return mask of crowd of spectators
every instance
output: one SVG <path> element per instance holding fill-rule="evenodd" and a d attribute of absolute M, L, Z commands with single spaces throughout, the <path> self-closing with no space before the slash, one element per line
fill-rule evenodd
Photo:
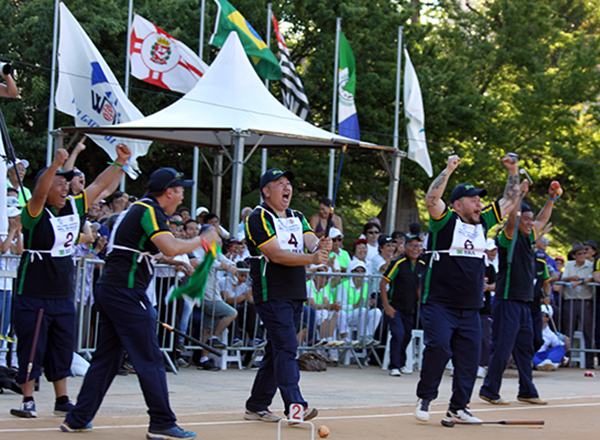
<path fill-rule="evenodd" d="M 418 279 L 424 270 L 419 262 L 426 254 L 423 244 L 425 235 L 419 223 L 412 223 L 407 233 L 397 230 L 385 235 L 377 216 L 367 219 L 358 238 L 345 236 L 341 217 L 334 216 L 329 235 L 332 239 L 332 250 L 328 262 L 322 266 L 308 267 L 306 285 L 308 299 L 298 336 L 301 349 L 322 350 L 330 362 L 339 362 L 344 350 L 364 350 L 364 360 L 382 353 L 390 328 L 394 377 L 407 371 L 404 354 L 411 330 L 420 328 L 418 313 Z M 202 300 L 184 297 L 173 302 L 168 300 L 175 286 L 185 285 L 197 266 L 204 258 L 204 249 L 200 248 L 187 255 L 160 258 L 147 293 L 157 308 L 159 319 L 168 322 L 217 349 L 245 349 L 244 363 L 250 367 L 255 359 L 254 351 L 264 348 L 268 337 L 254 307 L 248 271 L 249 254 L 245 242 L 245 222 L 253 208 L 243 208 L 238 229 L 231 234 L 221 225 L 218 215 L 201 206 L 194 213 L 188 208 L 182 207 L 169 218 L 171 231 L 176 238 L 193 239 L 205 228 L 215 228 L 220 237 L 223 251 L 217 258 L 210 273 Z M 547 266 L 548 278 L 542 279 L 537 288 L 542 309 L 536 336 L 536 368 L 547 370 L 570 364 L 570 347 L 591 348 L 600 338 L 599 326 L 594 323 L 600 316 L 600 307 L 595 300 L 595 283 L 600 283 L 600 265 L 594 240 L 574 243 L 566 259 L 549 251 L 548 228 L 538 236 L 535 244 L 536 258 Z M 93 308 L 94 283 L 98 276 L 112 229 L 120 214 L 137 201 L 137 197 L 117 190 L 118 181 L 96 199 L 89 201 L 89 210 L 74 257 L 74 263 L 80 267 L 76 300 L 78 305 Z M 2 236 L 2 271 L 15 272 L 23 245 L 20 221 L 20 210 L 31 193 L 27 188 L 17 190 L 16 172 L 23 179 L 28 171 L 29 161 L 17 158 L 16 165 L 8 168 L 7 191 L 9 226 L 7 235 Z M 497 246 L 493 239 L 488 239 L 486 254 L 487 263 L 481 320 L 483 332 L 479 376 L 484 377 L 489 359 L 491 322 L 491 304 L 494 298 L 495 276 L 498 269 Z M 200 369 L 215 371 L 220 369 L 204 350 L 197 350 L 182 337 L 175 337 L 164 330 L 159 330 L 159 340 L 175 364 L 185 367 L 193 363 Z M 11 334 L 10 320 L 13 278 L 0 278 L 0 332 L 4 349 Z M 409 239 L 411 251 L 418 250 L 419 257 L 411 258 L 415 275 L 414 292 L 396 289 L 394 300 L 390 293 L 399 267 L 396 263 L 407 260 Z M 86 148 L 83 140 L 78 143 L 65 166 L 73 167 L 74 177 L 69 184 L 70 194 L 77 194 L 86 187 L 86 175 L 75 166 L 76 157 Z M 331 201 L 325 198 L 319 202 L 319 211 L 311 217 L 310 224 L 318 236 L 326 233 Z M 16 365 L 15 352 L 8 356 L 5 349 L 0 351 L 0 365 Z M 84 348 L 93 338 L 93 317 L 79 337 L 85 339 Z M 400 329 L 394 319 L 394 313 L 403 313 L 407 325 Z M 594 353 L 585 354 L 585 368 L 594 368 Z M 93 264 L 81 264 L 82 260 L 93 260 Z M 557 362 L 558 353 L 564 353 Z"/>

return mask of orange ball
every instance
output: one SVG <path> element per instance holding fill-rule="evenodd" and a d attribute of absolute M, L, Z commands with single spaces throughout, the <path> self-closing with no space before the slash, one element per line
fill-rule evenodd
<path fill-rule="evenodd" d="M 322 438 L 324 438 L 328 436 L 330 432 L 329 428 L 327 426 L 323 425 L 318 429 L 318 435 Z"/>
<path fill-rule="evenodd" d="M 557 196 L 561 196 L 563 193 L 563 189 L 559 187 L 560 188 L 556 189 L 556 194 Z"/>

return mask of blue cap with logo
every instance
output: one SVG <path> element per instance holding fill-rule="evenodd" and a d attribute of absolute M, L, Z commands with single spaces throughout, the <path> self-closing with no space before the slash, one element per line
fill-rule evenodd
<path fill-rule="evenodd" d="M 192 187 L 195 181 L 191 180 L 183 180 L 184 174 L 175 170 L 175 169 L 168 167 L 160 168 L 153 172 L 149 178 L 147 185 L 148 187 L 148 191 L 159 191 L 178 186 L 187 187 Z"/>
<path fill-rule="evenodd" d="M 487 195 L 487 189 L 478 189 L 474 186 L 468 183 L 463 183 L 456 186 L 453 190 L 451 194 L 451 203 L 452 203 L 459 199 L 463 197 L 483 196 Z"/>
<path fill-rule="evenodd" d="M 262 176 L 260 182 L 260 190 L 262 191 L 263 187 L 270 182 L 277 180 L 283 176 L 287 177 L 290 182 L 294 181 L 295 175 L 292 171 L 288 170 L 284 172 L 276 168 L 274 168 L 266 171 Z"/>

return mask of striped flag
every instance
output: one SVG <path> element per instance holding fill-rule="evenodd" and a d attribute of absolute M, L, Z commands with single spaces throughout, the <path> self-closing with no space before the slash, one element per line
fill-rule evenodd
<path fill-rule="evenodd" d="M 290 54 L 280 31 L 278 23 L 274 14 L 272 14 L 272 18 L 277 39 L 281 55 L 280 60 L 280 64 L 283 74 L 280 84 L 284 105 L 291 111 L 306 121 L 309 111 L 309 104 L 300 79 L 298 75 L 295 67 L 291 59 Z"/>

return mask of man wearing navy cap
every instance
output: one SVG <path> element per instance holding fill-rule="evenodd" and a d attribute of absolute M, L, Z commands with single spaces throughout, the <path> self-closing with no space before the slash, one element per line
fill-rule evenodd
<path fill-rule="evenodd" d="M 68 183 L 73 177 L 73 170 L 59 171 L 69 156 L 66 150 L 58 149 L 51 165 L 36 174 L 34 191 L 22 211 L 21 217 L 24 239 L 24 249 L 18 270 L 18 287 L 14 299 L 15 329 L 19 342 L 17 348 L 19 363 L 17 382 L 21 385 L 24 397 L 20 409 L 11 410 L 11 414 L 26 418 L 37 417 L 36 407 L 33 397 L 34 382 L 41 374 L 42 365 L 47 379 L 53 383 L 56 397 L 54 412 L 58 414 L 66 414 L 74 405 L 68 400 L 66 378 L 71 375 L 70 368 L 75 340 L 75 314 L 73 284 L 73 267 L 72 256 L 83 226 L 83 217 L 88 211 L 88 200 L 94 200 L 122 171 L 118 165 L 107 167 L 86 190 L 75 196 L 68 196 Z M 27 383 L 27 373 L 39 309 L 44 309 L 32 369 Z M 125 164 L 131 153 L 124 144 L 117 147 L 117 164 Z"/>
<path fill-rule="evenodd" d="M 446 365 L 451 358 L 454 368 L 452 395 L 446 416 L 459 421 L 476 422 L 480 421 L 467 410 L 476 378 L 480 354 L 481 326 L 479 311 L 483 304 L 486 238 L 487 231 L 496 224 L 518 203 L 519 187 L 518 163 L 515 155 L 506 155 L 502 160 L 509 172 L 507 183 L 503 198 L 483 208 L 480 197 L 485 196 L 488 192 L 465 182 L 456 186 L 451 193 L 452 209 L 441 199 L 450 176 L 459 164 L 460 158 L 455 155 L 448 157 L 447 166 L 429 187 L 425 201 L 431 220 L 426 246 L 426 257 L 427 269 L 421 280 L 421 320 L 424 329 L 425 345 L 420 380 L 417 389 L 418 402 L 414 417 L 421 422 L 428 422 L 431 401 L 438 396 L 438 388 Z"/>
<path fill-rule="evenodd" d="M 156 330 L 156 311 L 146 295 L 146 290 L 152 276 L 152 259 L 160 252 L 167 256 L 172 256 L 188 253 L 201 246 L 207 240 L 213 242 L 218 238 L 212 229 L 190 240 L 175 239 L 170 230 L 167 219 L 176 209 L 183 199 L 185 187 L 192 187 L 193 180 L 183 180 L 183 175 L 172 168 L 159 168 L 149 177 L 147 193 L 127 210 L 122 212 L 115 222 L 108 247 L 105 267 L 95 289 L 96 306 L 99 313 L 98 345 L 83 383 L 76 406 L 69 413 L 61 428 L 65 432 L 87 431 L 92 428 L 90 422 L 94 417 L 109 386 L 120 367 L 125 349 L 136 371 L 148 408 L 150 422 L 147 439 L 165 439 L 194 438 L 195 433 L 184 430 L 177 425 L 175 416 L 170 408 L 163 356 L 159 348 Z"/>
<path fill-rule="evenodd" d="M 305 286 L 306 276 L 305 266 L 310 264 L 325 265 L 331 250 L 331 237 L 317 238 L 302 213 L 289 208 L 293 192 L 291 183 L 295 177 L 293 172 L 270 169 L 261 177 L 260 189 L 264 202 L 249 215 L 246 224 L 246 236 L 251 259 L 252 290 L 255 307 L 268 333 L 268 343 L 249 398 L 246 403 L 245 419 L 278 422 L 281 418 L 268 410 L 278 388 L 284 402 L 285 413 L 288 414 L 291 404 L 299 404 L 304 408 L 303 417 L 306 421 L 313 418 L 319 413 L 315 408 L 310 408 L 302 395 L 298 384 L 300 376 L 296 360 L 297 346 L 296 334 L 299 330 L 300 318 L 307 295 Z"/>
<path fill-rule="evenodd" d="M 532 379 L 532 361 L 535 351 L 531 304 L 535 300 L 539 314 L 540 298 L 534 294 L 536 274 L 536 260 L 533 245 L 538 231 L 542 231 L 549 220 L 557 197 L 556 190 L 550 187 L 548 200 L 535 219 L 531 208 L 525 202 L 514 208 L 498 237 L 499 251 L 499 270 L 496 281 L 496 292 L 492 306 L 492 337 L 491 352 L 488 371 L 479 393 L 481 399 L 492 404 L 501 405 L 509 404 L 499 394 L 504 371 L 512 354 L 519 373 L 519 388 L 517 399 L 522 402 L 543 405 L 548 403 L 540 398 Z M 528 190 L 528 182 L 526 179 L 520 187 L 524 196 Z M 549 278 L 547 269 L 544 265 L 542 277 Z M 517 216 L 520 210 L 520 216 L 518 227 L 516 226 Z"/>

